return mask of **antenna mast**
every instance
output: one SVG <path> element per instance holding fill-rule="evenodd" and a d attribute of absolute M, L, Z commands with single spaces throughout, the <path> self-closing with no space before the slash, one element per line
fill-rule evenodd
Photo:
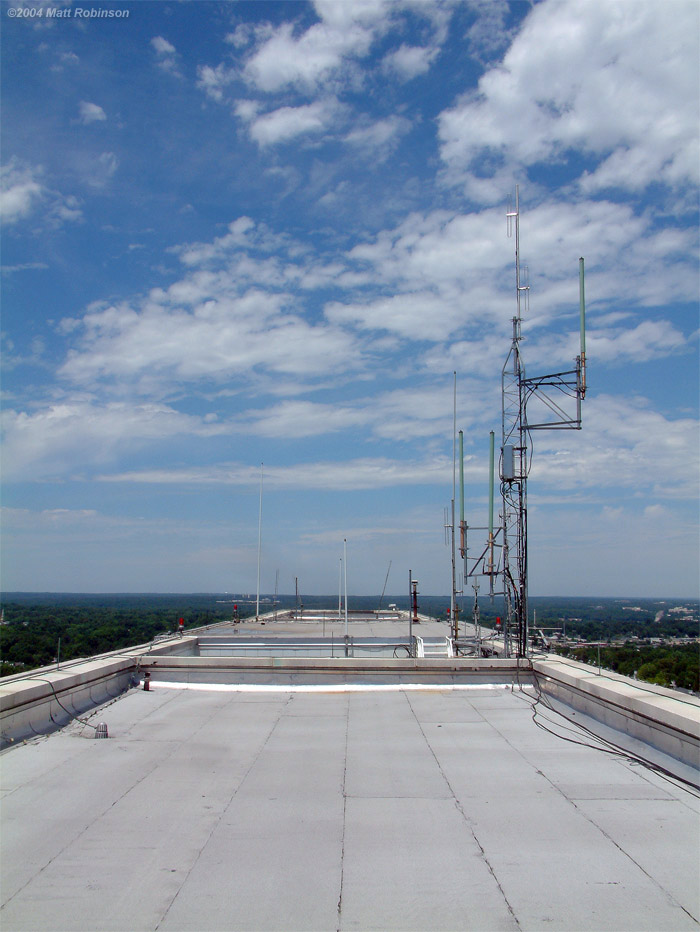
<path fill-rule="evenodd" d="M 506 619 L 504 627 L 505 656 L 512 656 L 514 640 L 518 657 L 526 654 L 527 589 L 527 435 L 523 384 L 525 370 L 520 351 L 523 296 L 526 304 L 530 286 L 522 284 L 520 258 L 519 189 L 516 185 L 515 196 L 515 210 L 507 213 L 509 235 L 515 230 L 516 315 L 512 320 L 513 329 L 511 347 L 502 371 L 502 430 L 501 473 L 504 585 L 506 605 Z"/>
<path fill-rule="evenodd" d="M 480 653 L 478 597 L 478 576 L 486 576 L 489 580 L 490 596 L 504 595 L 506 616 L 503 628 L 504 656 L 526 656 L 528 649 L 528 551 L 527 528 L 527 480 L 531 463 L 528 441 L 533 430 L 554 429 L 581 429 L 581 404 L 586 391 L 584 260 L 579 258 L 580 317 L 580 353 L 576 358 L 575 369 L 527 378 L 520 349 L 522 314 L 529 307 L 529 287 L 520 262 L 519 189 L 515 188 L 515 209 L 507 212 L 508 236 L 515 234 L 516 315 L 512 319 L 512 343 L 502 370 L 502 438 L 499 466 L 502 505 L 500 526 L 495 532 L 493 511 L 494 433 L 490 434 L 488 543 L 477 558 L 465 557 L 465 579 L 475 577 L 474 619 L 477 630 L 477 647 Z M 503 587 L 496 592 L 493 585 L 495 579 L 502 579 Z M 533 401 L 536 405 L 531 414 L 528 408 Z M 500 555 L 494 556 L 494 548 L 500 549 Z"/>
<path fill-rule="evenodd" d="M 263 475 L 263 464 L 261 462 L 260 473 L 259 515 L 258 534 L 257 572 L 256 608 L 256 623 L 259 619 L 260 591 L 261 548 L 262 516 Z"/>
<path fill-rule="evenodd" d="M 506 613 L 504 632 L 505 656 L 526 656 L 528 647 L 528 553 L 527 530 L 527 482 L 531 459 L 528 449 L 530 431 L 544 429 L 581 429 L 581 404 L 586 392 L 585 321 L 585 306 L 583 277 L 584 259 L 579 259 L 581 346 L 575 369 L 531 378 L 527 378 L 520 351 L 522 309 L 529 306 L 529 285 L 523 282 L 520 259 L 519 188 L 515 188 L 515 210 L 507 213 L 509 235 L 515 235 L 516 315 L 513 319 L 513 334 L 511 348 L 502 371 L 502 444 L 500 462 L 502 509 L 502 567 Z M 567 411 L 567 402 L 557 395 L 563 395 L 574 400 L 575 412 Z M 528 404 L 534 400 L 539 404 L 531 418 L 528 413 Z"/>

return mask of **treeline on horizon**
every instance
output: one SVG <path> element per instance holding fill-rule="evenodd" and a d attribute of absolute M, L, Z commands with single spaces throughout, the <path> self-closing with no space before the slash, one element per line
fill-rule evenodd
<path fill-rule="evenodd" d="M 227 594 L 136 594 L 6 593 L 1 604 L 3 623 L 0 627 L 0 675 L 5 676 L 52 664 L 58 659 L 60 638 L 60 659 L 66 661 L 150 642 L 157 635 L 176 631 L 181 616 L 187 629 L 231 619 L 235 603 L 242 618 L 255 614 L 255 598 Z M 584 641 L 690 637 L 698 636 L 698 600 L 630 600 L 535 597 L 529 601 L 536 618 L 536 628 L 566 630 L 567 637 Z M 502 600 L 485 598 L 480 604 L 482 624 L 491 628 L 504 613 Z M 447 621 L 448 598 L 425 597 L 419 599 L 419 611 Z M 337 606 L 337 597 L 301 596 L 299 602 L 306 609 Z M 348 598 L 348 609 L 372 610 L 379 607 L 379 596 Z M 680 604 L 691 609 L 691 619 L 683 619 L 678 612 L 655 621 L 658 612 Z M 409 597 L 384 596 L 382 608 L 394 603 L 405 610 L 409 607 Z M 296 596 L 283 595 L 276 600 L 279 611 L 296 607 Z M 272 596 L 261 596 L 260 612 L 272 611 Z M 460 614 L 463 621 L 471 621 L 470 605 Z M 638 606 L 642 611 L 629 611 L 624 605 Z M 612 656 L 605 665 L 614 670 Z"/>
<path fill-rule="evenodd" d="M 557 648 L 556 652 L 586 664 L 597 665 L 599 660 L 601 668 L 665 687 L 678 688 L 700 693 L 700 661 L 697 644 L 654 646 L 577 647 L 573 649 Z"/>

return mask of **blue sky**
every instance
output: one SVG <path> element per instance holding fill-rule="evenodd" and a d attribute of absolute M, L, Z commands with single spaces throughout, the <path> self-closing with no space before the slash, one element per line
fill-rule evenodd
<path fill-rule="evenodd" d="M 535 595 L 696 595 L 698 587 L 698 65 L 700 8 L 696 2 L 398 2 L 235 2 L 2 2 L 3 589 L 13 590 L 114 591 L 255 591 L 260 467 L 264 463 L 262 590 L 288 592 L 333 593 L 346 537 L 350 593 L 379 593 L 391 561 L 387 592 L 404 593 L 410 568 L 427 594 L 449 593 L 451 570 L 442 524 L 452 495 L 453 372 L 457 372 L 457 427 L 465 432 L 466 519 L 474 526 L 487 522 L 489 430 L 501 431 L 500 373 L 509 348 L 514 301 L 514 241 L 506 236 L 506 211 L 519 184 L 522 258 L 529 271 L 530 295 L 521 348 L 529 376 L 571 367 L 578 350 L 578 257 L 586 257 L 588 383 L 583 430 L 537 434 L 529 486 L 530 592 Z M 122 13 L 86 19 L 79 8 Z"/>

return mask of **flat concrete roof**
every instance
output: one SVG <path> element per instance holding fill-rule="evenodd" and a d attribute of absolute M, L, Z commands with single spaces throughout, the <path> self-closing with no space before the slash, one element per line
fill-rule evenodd
<path fill-rule="evenodd" d="M 260 616 L 258 623 L 253 619 L 246 619 L 238 623 L 220 623 L 210 626 L 208 633 L 220 635 L 239 633 L 244 636 L 261 635 L 268 637 L 330 637 L 343 638 L 345 631 L 345 623 L 343 618 L 338 619 L 337 612 L 326 613 L 326 620 L 310 614 L 301 620 L 293 620 L 283 616 L 290 614 L 280 612 L 277 620 L 272 616 Z M 348 616 L 348 632 L 351 637 L 393 638 L 409 636 L 409 622 L 406 613 L 399 619 L 376 618 L 371 612 Z M 419 616 L 420 621 L 413 625 L 413 634 L 423 637 L 448 637 L 451 633 L 450 625 L 444 621 L 440 621 L 424 616 Z M 206 635 L 207 629 L 197 629 L 197 634 Z M 464 626 L 470 633 L 473 629 L 470 624 Z"/>
<path fill-rule="evenodd" d="M 160 682 L 149 692 L 136 688 L 90 716 L 91 723 L 107 722 L 110 739 L 94 740 L 93 730 L 76 723 L 48 737 L 36 739 L 2 753 L 2 902 L 0 924 L 7 932 L 26 930 L 369 930 L 697 930 L 700 923 L 698 798 L 636 763 L 592 748 L 592 739 L 547 709 L 556 737 L 533 722 L 534 688 L 478 682 L 465 689 L 359 690 L 331 694 L 286 686 L 251 692 Z M 567 711 L 574 721 L 587 722 L 584 714 Z"/>

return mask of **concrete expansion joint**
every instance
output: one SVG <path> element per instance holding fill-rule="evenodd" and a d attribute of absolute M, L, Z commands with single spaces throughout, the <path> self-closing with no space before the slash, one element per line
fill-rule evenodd
<path fill-rule="evenodd" d="M 350 714 L 350 701 L 348 696 L 346 705 L 345 724 L 345 739 L 343 769 L 342 787 L 343 807 L 343 821 L 341 842 L 340 863 L 340 871 L 339 892 L 337 904 L 337 928 L 336 932 L 341 932 L 342 928 L 342 904 L 344 877 L 345 855 L 345 840 L 347 820 L 347 802 L 348 796 L 346 790 L 346 786 L 348 755 L 349 720 Z"/>

